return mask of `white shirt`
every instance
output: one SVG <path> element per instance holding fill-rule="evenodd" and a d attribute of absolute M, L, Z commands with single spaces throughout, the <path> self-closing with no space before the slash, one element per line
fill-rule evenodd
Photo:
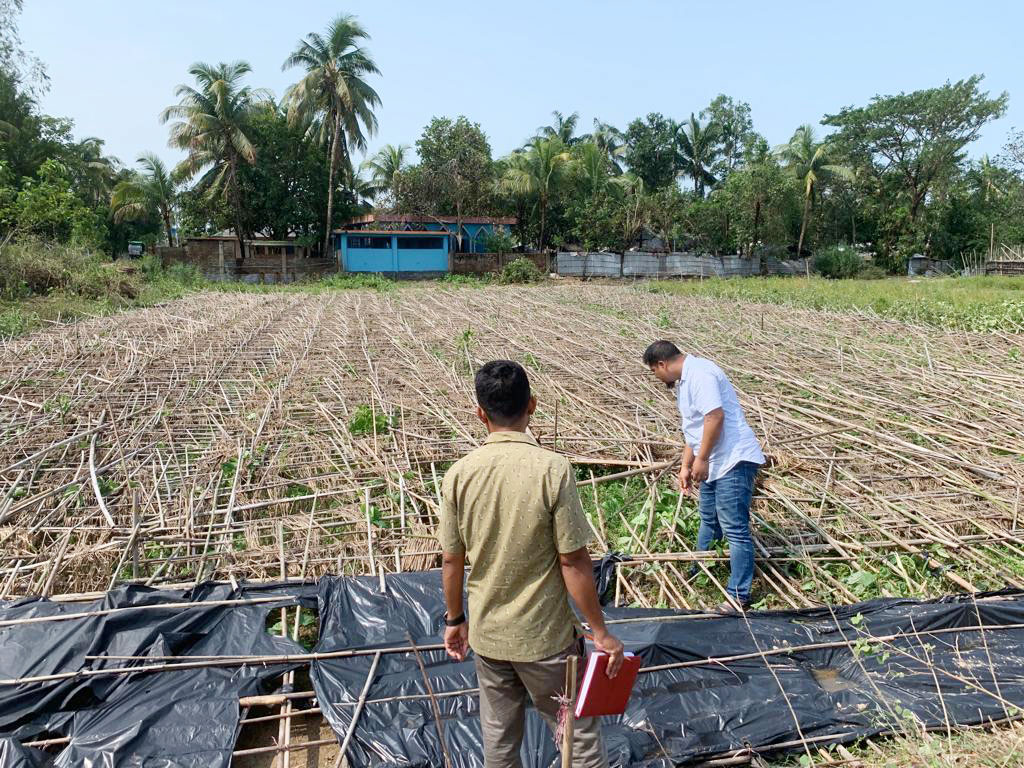
<path fill-rule="evenodd" d="M 709 481 L 716 481 L 742 460 L 764 465 L 765 459 L 755 435 L 747 422 L 733 386 L 726 375 L 715 363 L 703 358 L 687 355 L 684 360 L 681 378 L 676 384 L 677 400 L 685 440 L 696 455 L 700 455 L 704 417 L 716 408 L 722 408 L 724 415 L 722 430 L 709 458 Z"/>

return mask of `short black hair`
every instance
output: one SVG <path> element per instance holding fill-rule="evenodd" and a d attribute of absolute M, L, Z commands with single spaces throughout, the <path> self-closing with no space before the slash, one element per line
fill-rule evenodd
<path fill-rule="evenodd" d="M 478 403 L 492 422 L 501 426 L 509 426 L 521 419 L 527 409 L 531 395 L 530 385 L 525 369 L 520 365 L 510 360 L 494 360 L 483 365 L 475 374 L 475 389 Z"/>
<path fill-rule="evenodd" d="M 643 355 L 643 362 L 647 367 L 651 367 L 660 362 L 667 362 L 676 358 L 682 354 L 675 344 L 666 340 L 657 340 L 648 346 Z"/>

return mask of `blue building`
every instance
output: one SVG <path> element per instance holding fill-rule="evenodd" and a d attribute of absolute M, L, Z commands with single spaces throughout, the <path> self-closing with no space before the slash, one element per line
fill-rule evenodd
<path fill-rule="evenodd" d="M 491 235 L 516 223 L 515 218 L 464 217 L 460 225 L 455 217 L 427 217 L 373 213 L 353 219 L 335 233 L 335 248 L 340 270 L 347 272 L 403 273 L 426 275 L 452 271 L 452 259 L 459 254 L 487 254 L 487 239 Z"/>
<path fill-rule="evenodd" d="M 336 233 L 336 250 L 340 271 L 352 273 L 380 273 L 398 275 L 402 273 L 428 275 L 448 273 L 451 268 L 449 238 L 442 233 L 431 231 L 395 231 L 373 230 L 344 231 Z"/>

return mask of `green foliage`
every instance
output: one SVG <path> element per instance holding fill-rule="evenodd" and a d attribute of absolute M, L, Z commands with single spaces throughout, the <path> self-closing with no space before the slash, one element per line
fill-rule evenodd
<path fill-rule="evenodd" d="M 661 189 L 674 182 L 678 168 L 676 144 L 677 125 L 659 113 L 649 113 L 645 119 L 637 119 L 630 123 L 624 134 L 625 142 L 624 159 L 633 173 L 640 178 L 648 189 Z"/>
<path fill-rule="evenodd" d="M 38 319 L 24 313 L 19 307 L 14 307 L 0 312 L 0 339 L 6 339 L 20 335 L 30 328 Z"/>
<path fill-rule="evenodd" d="M 482 286 L 490 284 L 493 280 L 491 275 L 468 275 L 464 274 L 448 273 L 439 280 L 444 284 L 454 286 Z"/>
<path fill-rule="evenodd" d="M 138 277 L 123 273 L 108 259 L 95 251 L 82 247 L 54 245 L 35 240 L 25 240 L 0 246 L 0 298 L 10 300 L 59 292 L 86 298 L 113 297 L 131 299 L 138 295 L 140 288 Z"/>
<path fill-rule="evenodd" d="M 61 242 L 70 242 L 78 245 L 95 247 L 102 244 L 105 233 L 105 224 L 97 212 L 89 208 L 76 194 L 68 168 L 56 159 L 48 159 L 40 166 L 37 178 L 26 180 L 13 203 L 13 217 L 18 230 L 24 234 Z"/>
<path fill-rule="evenodd" d="M 497 228 L 485 234 L 483 238 L 483 246 L 486 252 L 491 253 L 510 253 L 516 246 L 516 242 L 509 231 L 503 228 Z"/>
<path fill-rule="evenodd" d="M 702 295 L 735 300 L 779 304 L 840 312 L 857 310 L 918 324 L 950 329 L 976 331 L 1006 330 L 1016 332 L 1024 331 L 1024 278 L 996 277 L 940 278 L 911 282 L 902 278 L 882 280 L 857 279 L 845 280 L 775 278 L 717 279 L 678 282 L 662 281 L 643 285 L 642 290 L 675 295 Z"/>
<path fill-rule="evenodd" d="M 541 281 L 544 277 L 543 273 L 531 260 L 524 258 L 518 258 L 504 265 L 498 280 L 503 284 L 514 284 L 535 283 Z"/>
<path fill-rule="evenodd" d="M 816 254 L 813 261 L 814 269 L 824 277 L 834 279 L 845 279 L 857 276 L 865 266 L 862 256 L 852 247 L 837 245 L 825 249 Z"/>
<path fill-rule="evenodd" d="M 461 216 L 486 213 L 494 171 L 490 145 L 480 126 L 462 115 L 455 119 L 434 117 L 415 144 L 420 160 L 419 165 L 393 176 L 396 199 L 396 207 L 399 211 L 418 214 Z"/>
<path fill-rule="evenodd" d="M 380 73 L 365 44 L 370 35 L 354 16 L 340 13 L 322 34 L 311 33 L 302 40 L 284 62 L 284 69 L 296 67 L 305 71 L 303 77 L 288 89 L 284 98 L 290 123 L 305 130 L 319 145 L 330 148 L 324 192 L 337 189 L 339 179 L 347 179 L 348 203 L 358 204 L 360 195 L 356 189 L 357 181 L 351 162 L 350 150 L 366 150 L 366 137 L 376 131 L 377 123 L 373 110 L 380 105 L 379 95 L 368 83 L 368 77 Z M 324 236 L 322 252 L 327 252 L 329 235 L 337 214 L 334 207 L 342 201 L 327 193 L 324 208 Z"/>
<path fill-rule="evenodd" d="M 163 122 L 174 120 L 170 129 L 170 145 L 186 152 L 188 156 L 175 168 L 175 177 L 190 180 L 200 174 L 195 190 L 212 197 L 219 197 L 230 207 L 235 231 L 239 237 L 252 233 L 244 228 L 243 215 L 245 206 L 238 180 L 238 169 L 255 162 L 256 154 L 251 138 L 253 120 L 269 99 L 269 94 L 241 82 L 252 69 L 246 61 L 213 65 L 201 62 L 194 64 L 189 70 L 195 81 L 195 86 L 179 85 L 174 92 L 180 99 L 178 104 L 167 107 L 160 116 Z"/>
<path fill-rule="evenodd" d="M 538 215 L 538 234 L 536 240 L 537 248 L 543 250 L 548 240 L 548 219 L 552 197 L 558 194 L 570 177 L 572 166 L 572 157 L 558 136 L 547 138 L 536 138 L 524 149 L 514 153 L 506 159 L 499 182 L 500 189 L 524 206 L 535 202 Z"/>
<path fill-rule="evenodd" d="M 368 405 L 363 404 L 356 407 L 348 424 L 349 431 L 353 436 L 378 435 L 386 434 L 390 428 L 391 420 L 387 414 Z"/>
<path fill-rule="evenodd" d="M 245 231 L 266 232 L 273 239 L 282 240 L 293 234 L 319 243 L 321 229 L 326 219 L 328 176 L 328 168 L 322 148 L 307 138 L 304 127 L 289 121 L 283 109 L 269 103 L 254 114 L 248 131 L 258 162 L 243 165 L 238 171 L 239 193 L 246 203 L 242 216 L 242 225 Z M 345 189 L 335 193 L 332 226 L 337 226 L 356 212 L 357 205 L 349 190 Z M 216 231 L 233 226 L 232 222 L 223 216 L 212 224 Z"/>
<path fill-rule="evenodd" d="M 323 288 L 337 290 L 367 289 L 383 293 L 392 292 L 397 288 L 395 281 L 376 274 L 332 274 L 317 282 L 317 286 Z"/>
<path fill-rule="evenodd" d="M 705 109 L 700 112 L 699 117 L 717 126 L 718 140 L 721 151 L 709 169 L 713 177 L 725 179 L 742 164 L 744 158 L 757 143 L 765 141 L 753 131 L 750 105 L 745 102 L 737 102 L 725 94 L 719 94 Z"/>
<path fill-rule="evenodd" d="M 994 98 L 979 89 L 983 76 L 975 75 L 964 80 L 934 88 L 873 98 L 866 107 L 848 107 L 822 120 L 824 124 L 839 129 L 833 138 L 836 147 L 855 166 L 865 170 L 864 178 L 875 179 L 876 191 L 884 191 L 889 206 L 898 207 L 905 214 L 887 231 L 888 247 L 905 254 L 924 245 L 931 227 L 926 214 L 927 201 L 937 189 L 946 187 L 958 174 L 965 147 L 978 136 L 983 126 L 1005 112 L 1008 96 L 1004 93 Z"/>

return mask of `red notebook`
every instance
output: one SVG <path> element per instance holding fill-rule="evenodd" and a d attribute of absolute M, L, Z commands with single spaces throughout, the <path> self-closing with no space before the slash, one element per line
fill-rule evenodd
<path fill-rule="evenodd" d="M 595 652 L 590 654 L 578 696 L 575 712 L 576 718 L 609 715 L 620 715 L 624 713 L 639 670 L 642 665 L 642 658 L 627 652 L 620 670 L 614 679 L 609 679 L 606 674 L 608 655 L 602 652 Z"/>

